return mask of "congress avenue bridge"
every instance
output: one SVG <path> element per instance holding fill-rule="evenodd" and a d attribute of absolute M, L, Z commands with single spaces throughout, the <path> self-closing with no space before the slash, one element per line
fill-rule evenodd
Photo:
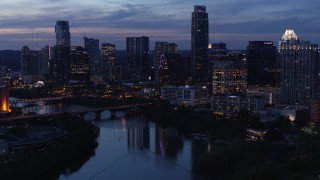
<path fill-rule="evenodd" d="M 114 119 L 119 117 L 117 116 L 123 116 L 123 112 L 128 111 L 126 110 L 131 110 L 135 111 L 146 106 L 148 106 L 152 103 L 142 103 L 144 104 L 139 104 L 121 105 L 113 106 L 98 108 L 91 108 L 87 110 L 75 111 L 76 114 L 84 118 L 91 115 L 95 118 L 92 119 Z"/>
<path fill-rule="evenodd" d="M 97 119 L 112 119 L 117 118 L 117 114 L 124 115 L 123 112 L 125 112 L 129 110 L 132 111 L 137 111 L 141 108 L 151 105 L 151 103 L 141 103 L 139 104 L 118 105 L 117 105 L 105 107 L 94 108 L 90 108 L 83 110 L 77 111 L 79 110 L 75 110 L 71 112 L 70 111 L 66 112 L 57 112 L 42 114 L 28 114 L 20 116 L 12 117 L 0 117 L 0 121 L 10 121 L 27 119 L 34 118 L 48 117 L 57 115 L 65 113 L 72 113 L 78 115 L 79 117 L 86 118 L 84 117 L 89 116 L 93 117 L 92 120 Z"/>

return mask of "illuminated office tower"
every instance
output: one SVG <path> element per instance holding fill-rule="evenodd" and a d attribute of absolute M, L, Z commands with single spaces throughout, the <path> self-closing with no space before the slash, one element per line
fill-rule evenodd
<path fill-rule="evenodd" d="M 191 52 L 192 50 L 191 59 L 191 74 L 193 79 L 191 80 L 195 83 L 207 83 L 209 78 L 209 71 L 208 64 L 209 66 L 208 53 L 208 44 L 209 32 L 208 34 L 209 29 L 208 14 L 206 11 L 206 7 L 204 6 L 197 5 L 195 6 L 194 7 L 194 12 L 192 12 L 192 16 L 191 39 Z"/>
<path fill-rule="evenodd" d="M 246 95 L 246 89 L 247 85 L 246 80 L 246 67 L 244 63 L 240 60 L 236 59 L 226 59 L 218 61 L 212 62 L 212 95 L 222 95 L 220 94 L 229 95 Z"/>
<path fill-rule="evenodd" d="M 290 105 L 311 106 L 312 100 L 317 98 L 318 89 L 319 73 L 319 49 L 317 44 L 313 44 L 308 41 L 300 41 L 297 35 L 295 34 L 293 29 L 287 29 L 283 35 L 279 43 L 279 52 L 281 72 L 281 89 L 280 100 L 281 104 Z"/>

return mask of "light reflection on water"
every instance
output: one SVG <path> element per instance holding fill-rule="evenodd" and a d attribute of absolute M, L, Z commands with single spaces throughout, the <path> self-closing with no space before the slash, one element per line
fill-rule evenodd
<path fill-rule="evenodd" d="M 186 139 L 173 128 L 163 128 L 142 118 L 135 118 L 121 118 L 114 120 L 102 120 L 94 122 L 100 129 L 100 134 L 97 140 L 99 144 L 95 151 L 95 155 L 90 158 L 77 172 L 59 177 L 60 180 L 78 180 L 87 179 L 102 180 L 109 179 L 113 180 L 142 179 L 153 179 L 157 180 L 170 179 L 174 180 L 179 179 L 187 180 L 190 179 L 196 179 L 192 173 L 192 161 L 197 158 L 208 149 L 208 145 L 198 144 Z M 88 107 L 76 105 L 51 104 L 50 105 L 27 107 L 23 108 L 23 112 L 35 112 L 39 114 L 44 114 L 54 112 L 73 112 L 88 108 Z"/>

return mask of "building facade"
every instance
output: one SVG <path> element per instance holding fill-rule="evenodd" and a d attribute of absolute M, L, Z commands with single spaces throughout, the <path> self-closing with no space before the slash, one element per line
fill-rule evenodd
<path fill-rule="evenodd" d="M 234 59 L 236 60 L 226 60 L 228 59 L 224 60 L 212 62 L 212 95 L 222 94 L 231 95 L 246 95 L 246 90 L 247 86 L 246 79 L 246 67 L 244 63 L 240 60 Z"/>
<path fill-rule="evenodd" d="M 161 98 L 170 101 L 170 103 L 185 106 L 199 106 L 207 104 L 209 104 L 209 94 L 208 89 L 203 87 L 189 86 L 162 86 L 161 89 Z"/>

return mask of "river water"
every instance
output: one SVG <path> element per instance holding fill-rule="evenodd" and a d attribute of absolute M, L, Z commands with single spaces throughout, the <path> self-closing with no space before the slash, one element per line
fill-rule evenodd
<path fill-rule="evenodd" d="M 124 118 L 95 121 L 96 126 L 100 127 L 100 134 L 97 140 L 98 145 L 93 156 L 76 172 L 69 174 L 61 174 L 59 180 L 106 180 L 126 180 L 130 179 L 153 180 L 181 180 L 200 179 L 192 173 L 192 161 L 211 149 L 210 145 L 197 142 L 186 138 L 173 128 L 164 128 L 141 117 L 132 117 Z M 51 105 L 42 105 L 22 108 L 24 113 L 33 112 L 40 114 L 44 114 L 54 112 L 72 112 L 83 109 L 88 109 L 88 107 L 77 105 L 49 104 Z"/>

